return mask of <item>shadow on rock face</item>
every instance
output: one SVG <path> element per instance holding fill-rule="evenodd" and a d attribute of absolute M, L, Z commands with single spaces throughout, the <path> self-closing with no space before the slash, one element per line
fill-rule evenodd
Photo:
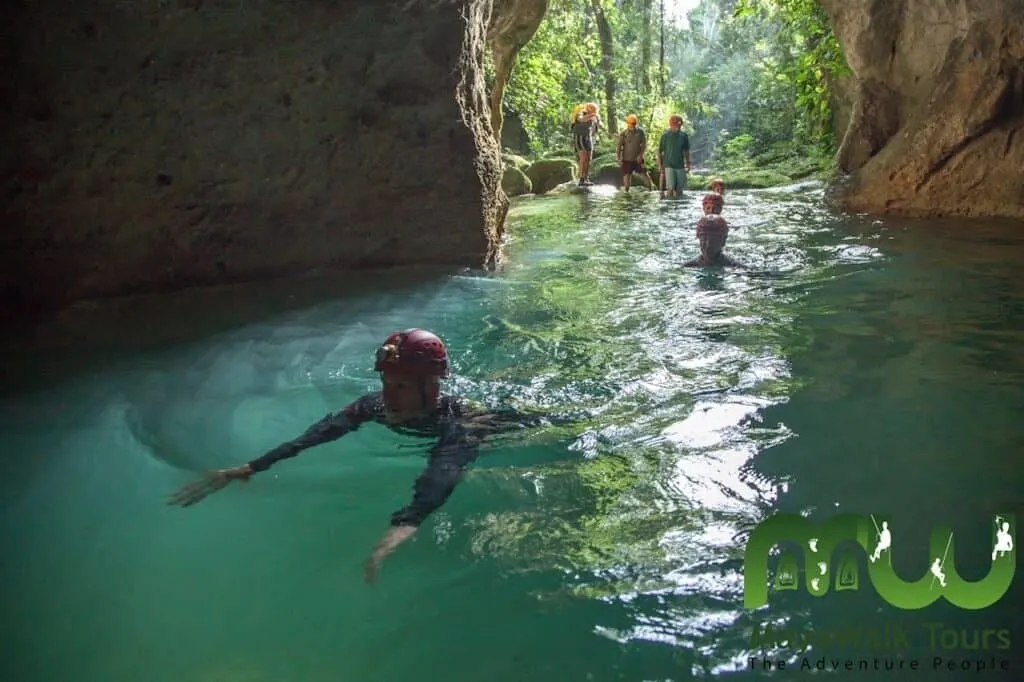
<path fill-rule="evenodd" d="M 1019 0 L 994 0 L 988 3 L 916 3 L 909 0 L 822 0 L 853 73 L 854 103 L 837 157 L 840 168 L 852 172 L 847 185 L 835 194 L 849 210 L 926 217 L 946 215 L 1024 217 L 1024 91 L 1024 14 Z"/>
<path fill-rule="evenodd" d="M 10 76 L 0 87 L 11 106 L 2 113 L 6 143 L 0 145 L 0 169 L 8 195 L 0 217 L 0 294 L 10 319 L 88 298 L 169 290 L 292 275 L 323 267 L 360 268 L 440 263 L 477 268 L 492 259 L 508 202 L 500 191 L 501 165 L 490 125 L 482 62 L 487 28 L 487 2 L 380 3 L 372 0 L 286 4 L 265 0 L 218 2 L 142 0 L 129 13 L 113 0 L 88 2 L 88 19 L 55 0 L 43 0 L 3 11 L 17 35 L 4 55 Z"/>

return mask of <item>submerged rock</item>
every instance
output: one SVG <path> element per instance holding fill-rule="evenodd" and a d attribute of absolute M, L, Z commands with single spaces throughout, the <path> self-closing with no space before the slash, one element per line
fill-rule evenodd
<path fill-rule="evenodd" d="M 596 174 L 591 174 L 597 184 L 603 184 L 612 185 L 618 187 L 622 187 L 622 179 L 621 166 L 618 164 L 612 164 L 606 163 L 599 168 Z M 631 184 L 633 188 L 646 189 L 647 178 L 643 175 L 634 172 L 632 175 Z M 657 171 L 651 173 L 651 177 L 654 183 L 655 189 L 657 189 L 658 178 L 656 177 Z"/>

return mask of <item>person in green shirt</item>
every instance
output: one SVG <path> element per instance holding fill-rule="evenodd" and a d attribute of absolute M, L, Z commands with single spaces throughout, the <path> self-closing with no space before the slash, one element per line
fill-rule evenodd
<path fill-rule="evenodd" d="M 660 138 L 658 152 L 658 164 L 664 178 L 661 195 L 664 199 L 667 193 L 673 197 L 679 197 L 686 186 L 687 174 L 690 170 L 690 147 L 688 135 L 681 128 L 683 120 L 679 115 L 672 115 L 669 120 L 669 130 L 665 131 Z"/>

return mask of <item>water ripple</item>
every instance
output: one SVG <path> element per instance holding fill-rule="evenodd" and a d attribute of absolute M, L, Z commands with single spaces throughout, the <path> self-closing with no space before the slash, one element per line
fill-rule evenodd
<path fill-rule="evenodd" d="M 304 679 L 369 679 L 381 660 L 413 669 L 458 636 L 502 632 L 478 656 L 505 662 L 510 631 L 521 647 L 582 649 L 577 632 L 614 643 L 612 658 L 643 642 L 677 650 L 691 667 L 658 678 L 722 675 L 745 666 L 755 614 L 742 608 L 742 546 L 753 526 L 771 510 L 899 505 L 909 496 L 1008 493 L 1019 477 L 1020 387 L 1024 374 L 1024 308 L 1016 240 L 983 243 L 988 227 L 931 241 L 897 223 L 831 215 L 821 208 L 821 187 L 728 193 L 726 215 L 733 225 L 727 250 L 754 268 L 748 271 L 692 270 L 680 265 L 695 254 L 699 194 L 674 202 L 606 192 L 524 200 L 511 213 L 508 263 L 499 273 L 468 273 L 278 309 L 241 324 L 204 326 L 218 332 L 127 354 L 60 388 L 10 401 L 2 412 L 3 529 L 23 535 L 23 549 L 0 562 L 5 593 L 27 613 L 38 605 L 62 605 L 41 620 L 40 641 L 69 641 L 63 604 L 111 618 L 73 633 L 81 650 L 100 652 L 91 671 L 48 668 L 48 679 L 141 679 L 191 647 L 210 646 L 212 660 L 222 652 L 219 637 L 229 630 L 265 670 L 276 670 L 278 650 L 259 639 L 269 619 L 280 632 L 296 633 L 282 659 L 324 661 Z M 157 500 L 195 471 L 247 461 L 377 385 L 370 353 L 386 334 L 412 325 L 435 329 L 448 341 L 454 369 L 448 390 L 488 403 L 567 418 L 492 442 L 450 501 L 391 562 L 387 588 L 366 596 L 359 568 L 391 510 L 406 501 L 426 447 L 370 427 L 280 467 L 244 492 L 225 493 L 188 515 L 169 515 Z M 182 310 L 203 316 L 207 291 L 191 306 L 170 306 L 164 324 L 179 330 Z M 192 639 L 161 657 L 118 658 L 120 650 L 163 651 L 161 641 Z M 544 631 L 537 608 L 558 624 L 558 613 L 575 613 L 565 631 Z M 449 655 L 443 665 L 464 667 L 451 679 L 473 679 L 472 665 Z M 782 604 L 771 617 L 807 616 L 801 604 Z M 123 336 L 145 335 L 147 326 L 124 320 Z M 196 621 L 192 603 L 208 600 L 210 617 Z M 373 615 L 358 628 L 350 613 Z M 564 669 L 544 680 L 577 678 Z M 193 669 L 175 679 L 207 679 Z M 324 610 L 324 597 L 347 608 Z"/>

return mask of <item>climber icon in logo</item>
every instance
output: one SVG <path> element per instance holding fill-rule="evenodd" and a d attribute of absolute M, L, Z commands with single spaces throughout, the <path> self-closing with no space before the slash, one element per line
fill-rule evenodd
<path fill-rule="evenodd" d="M 860 572 L 854 547 L 843 547 L 833 575 L 828 575 L 833 554 L 844 542 L 853 541 L 867 554 L 869 580 L 885 601 L 898 609 L 915 610 L 927 607 L 942 597 L 953 605 L 966 610 L 986 609 L 1004 596 L 1012 583 L 1016 568 L 1015 517 L 1009 514 L 994 516 L 992 531 L 993 546 L 990 571 L 987 576 L 976 582 L 967 582 L 958 575 L 954 559 L 955 545 L 953 532 L 947 526 L 938 526 L 931 532 L 928 573 L 916 581 L 905 581 L 894 572 L 891 560 L 894 522 L 888 517 L 843 514 L 832 517 L 818 525 L 798 514 L 778 514 L 763 521 L 755 528 L 746 547 L 744 561 L 744 603 L 747 608 L 758 608 L 768 602 L 768 560 L 771 549 L 778 543 L 799 542 L 804 558 L 806 588 L 811 595 L 820 597 L 826 594 L 833 582 L 837 591 L 858 589 Z M 777 565 L 774 582 L 774 590 L 799 590 L 797 552 L 784 548 Z"/>

